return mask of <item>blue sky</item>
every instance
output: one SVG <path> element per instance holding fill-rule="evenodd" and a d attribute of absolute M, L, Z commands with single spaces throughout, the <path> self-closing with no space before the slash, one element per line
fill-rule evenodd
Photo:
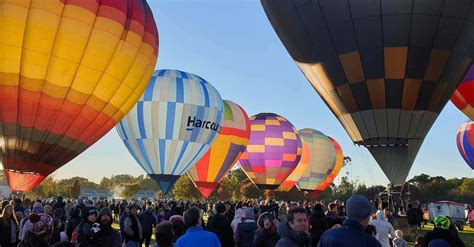
<path fill-rule="evenodd" d="M 199 75 L 213 84 L 221 94 L 222 98 L 231 100 L 239 104 L 251 115 L 262 112 L 273 112 L 285 117 L 293 123 L 297 129 L 306 128 L 315 128 L 336 139 L 342 147 L 344 155 L 352 157 L 352 165 L 345 167 L 341 173 L 346 174 L 353 180 L 368 184 L 387 184 L 388 180 L 371 156 L 364 148 L 353 145 L 349 137 L 294 63 L 274 32 L 258 0 L 148 0 L 156 20 L 160 37 L 160 45 L 157 69 L 178 69 Z M 473 174 L 458 152 L 455 140 L 458 127 L 468 119 L 449 102 L 427 136 L 408 178 L 423 173 L 448 177 L 472 177 Z M 64 178 L 74 176 L 83 176 L 97 182 L 104 176 L 123 174 L 140 175 L 144 173 L 128 152 L 114 129 L 85 152 L 55 173 L 55 178 Z"/>

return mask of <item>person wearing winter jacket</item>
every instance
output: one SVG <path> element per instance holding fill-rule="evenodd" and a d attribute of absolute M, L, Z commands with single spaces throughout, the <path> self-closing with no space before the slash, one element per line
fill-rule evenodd
<path fill-rule="evenodd" d="M 97 220 L 100 225 L 100 229 L 98 233 L 98 244 L 100 244 L 96 246 L 111 247 L 121 247 L 122 243 L 122 240 L 119 232 L 111 227 L 113 222 L 112 219 L 112 210 L 107 207 L 103 207 L 99 212 L 98 219 L 99 220 Z"/>
<path fill-rule="evenodd" d="M 395 236 L 394 230 L 392 225 L 386 220 L 384 211 L 383 210 L 379 210 L 376 214 L 376 220 L 373 220 L 368 223 L 376 227 L 377 234 L 376 237 L 379 242 L 382 246 L 383 247 L 390 247 L 389 235 L 393 239 Z"/>
<path fill-rule="evenodd" d="M 298 207 L 289 211 L 287 215 L 287 222 L 283 222 L 278 225 L 277 231 L 281 239 L 277 242 L 276 247 L 308 247 L 310 242 L 309 235 L 307 231 L 307 220 L 306 209 Z"/>
<path fill-rule="evenodd" d="M 465 246 L 458 236 L 457 236 L 450 231 L 450 227 L 452 227 L 451 222 L 451 221 L 448 217 L 440 215 L 435 218 L 434 221 L 435 228 L 431 231 L 425 234 L 423 247 L 427 247 L 432 245 L 429 244 L 434 240 L 444 240 L 449 243 L 450 246 L 463 247 Z"/>
<path fill-rule="evenodd" d="M 393 241 L 393 247 L 408 247 L 407 242 L 403 237 L 403 232 L 399 230 L 396 230 L 395 233 L 395 237 Z"/>
<path fill-rule="evenodd" d="M 140 216 L 140 221 L 142 228 L 143 234 L 143 238 L 140 245 L 145 244 L 146 247 L 149 247 L 152 233 L 157 224 L 155 216 L 153 215 L 152 208 L 151 206 L 147 206 L 146 210 Z"/>
<path fill-rule="evenodd" d="M 377 239 L 364 232 L 369 222 L 371 214 L 375 210 L 372 204 L 364 196 L 358 195 L 353 195 L 347 200 L 346 207 L 347 217 L 342 226 L 334 229 L 328 230 L 323 234 L 319 242 L 318 247 L 381 247 L 381 246 Z"/>
<path fill-rule="evenodd" d="M 311 241 L 311 246 L 316 247 L 317 246 L 322 235 L 328 228 L 328 225 L 326 216 L 324 212 L 324 210 L 321 204 L 316 204 L 313 209 L 313 210 L 311 214 L 308 218 L 308 223 Z"/>
<path fill-rule="evenodd" d="M 128 206 L 124 206 L 123 211 L 122 209 L 122 214 L 120 215 L 119 222 L 119 226 L 122 239 L 125 239 L 125 229 L 124 224 L 126 217 L 127 219 L 130 213 L 130 207 Z"/>
<path fill-rule="evenodd" d="M 130 212 L 129 216 L 125 219 L 124 225 L 125 237 L 125 242 L 127 247 L 138 247 L 143 238 L 143 229 L 137 214 L 137 209 L 136 205 L 132 205 L 130 208 Z"/>
<path fill-rule="evenodd" d="M 85 207 L 82 212 L 83 220 L 78 227 L 77 241 L 79 247 L 88 246 L 96 246 L 97 241 L 97 233 L 99 229 L 99 224 L 96 223 L 97 217 L 97 210 L 93 207 Z"/>
<path fill-rule="evenodd" d="M 234 236 L 234 241 L 237 246 L 242 247 L 253 247 L 254 245 L 254 235 L 257 228 L 257 225 L 254 219 L 254 208 L 248 207 L 243 208 L 244 214 L 244 218 L 242 218 L 242 222 L 237 225 L 236 232 Z"/>
<path fill-rule="evenodd" d="M 209 218 L 207 225 L 207 230 L 216 234 L 220 241 L 221 246 L 226 247 L 224 246 L 233 247 L 234 245 L 234 238 L 232 229 L 230 224 L 227 220 L 225 216 L 226 212 L 226 206 L 222 203 L 217 203 L 215 206 L 216 215 Z"/>
<path fill-rule="evenodd" d="M 276 227 L 280 222 L 269 212 L 265 212 L 260 215 L 257 221 L 258 228 L 255 232 L 255 238 L 254 243 L 255 247 L 274 247 L 280 238 L 277 232 Z"/>
<path fill-rule="evenodd" d="M 238 224 L 242 222 L 242 220 L 244 217 L 244 212 L 242 208 L 237 208 L 234 215 L 234 219 L 231 222 L 231 227 L 233 231 L 234 235 L 235 236 Z"/>

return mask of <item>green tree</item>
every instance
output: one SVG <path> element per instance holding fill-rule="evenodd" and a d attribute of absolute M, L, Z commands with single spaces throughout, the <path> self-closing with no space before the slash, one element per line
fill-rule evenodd
<path fill-rule="evenodd" d="M 132 184 L 123 185 L 122 196 L 123 198 L 128 199 L 132 198 L 140 189 L 140 184 L 136 183 L 130 183 Z"/>
<path fill-rule="evenodd" d="M 186 175 L 184 175 L 179 178 L 175 184 L 171 193 L 170 193 L 172 197 L 179 200 L 190 199 L 202 199 L 201 195 L 198 190 L 194 185 L 191 179 Z"/>
<path fill-rule="evenodd" d="M 244 180 L 240 188 L 241 195 L 246 199 L 256 199 L 262 197 L 263 197 L 263 192 L 259 189 L 247 178 L 248 179 Z"/>
<path fill-rule="evenodd" d="M 341 179 L 341 182 L 337 189 L 337 198 L 343 201 L 346 201 L 350 196 L 354 194 L 355 190 L 355 188 L 354 184 L 350 183 L 348 178 L 347 176 L 343 176 Z"/>
<path fill-rule="evenodd" d="M 460 194 L 464 196 L 473 196 L 474 190 L 474 178 L 465 178 L 461 186 L 460 187 Z"/>
<path fill-rule="evenodd" d="M 73 184 L 70 188 L 69 196 L 74 199 L 75 199 L 79 198 L 81 189 L 81 185 L 78 179 L 76 179 Z"/>

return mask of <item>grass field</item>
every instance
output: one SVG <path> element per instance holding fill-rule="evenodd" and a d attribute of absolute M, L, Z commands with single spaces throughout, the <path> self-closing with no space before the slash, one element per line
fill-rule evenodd
<path fill-rule="evenodd" d="M 465 244 L 466 247 L 474 247 L 474 229 L 469 227 L 470 226 L 466 225 L 463 231 L 459 231 L 459 233 L 460 237 Z M 424 235 L 428 232 L 434 229 L 432 224 L 427 224 L 429 225 L 425 225 L 419 232 L 419 235 Z M 113 229 L 119 230 L 119 228 L 118 221 L 115 221 L 113 225 Z M 155 242 L 155 237 L 153 233 L 151 243 L 154 244 Z M 410 246 L 414 246 L 415 242 L 408 242 L 409 247 Z"/>

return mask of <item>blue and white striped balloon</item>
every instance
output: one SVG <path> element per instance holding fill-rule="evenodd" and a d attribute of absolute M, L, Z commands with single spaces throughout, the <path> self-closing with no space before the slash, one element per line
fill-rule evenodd
<path fill-rule="evenodd" d="M 208 150 L 220 131 L 223 118 L 223 102 L 219 93 L 212 85 L 200 77 L 195 75 L 177 70 L 156 70 L 153 75 L 144 93 L 130 113 L 116 126 L 116 130 L 131 154 L 140 165 L 158 184 L 162 190 L 166 194 L 170 191 L 174 183 L 179 177 L 190 169 Z"/>

